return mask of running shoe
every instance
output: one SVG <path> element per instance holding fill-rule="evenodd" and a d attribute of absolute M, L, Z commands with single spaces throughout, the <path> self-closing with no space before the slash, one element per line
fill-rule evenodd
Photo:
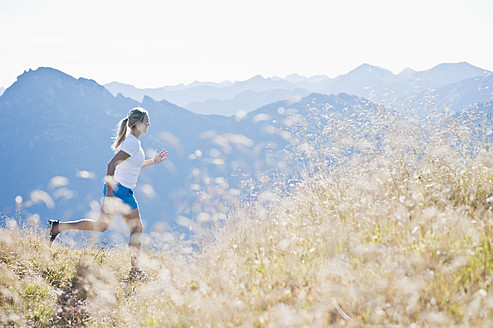
<path fill-rule="evenodd" d="M 50 229 L 49 233 L 50 237 L 50 246 L 60 232 L 58 228 L 59 222 L 60 222 L 59 220 L 49 219 L 46 227 Z"/>
<path fill-rule="evenodd" d="M 149 278 L 145 271 L 137 267 L 136 268 L 132 268 L 129 273 L 131 280 L 139 280 L 144 281 L 149 279 Z"/>

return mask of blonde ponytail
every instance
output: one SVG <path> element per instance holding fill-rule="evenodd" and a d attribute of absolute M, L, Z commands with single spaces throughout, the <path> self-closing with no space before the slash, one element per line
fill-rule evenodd
<path fill-rule="evenodd" d="M 133 128 L 138 122 L 143 122 L 145 118 L 148 114 L 146 110 L 140 107 L 136 107 L 131 109 L 126 117 L 119 122 L 117 129 L 118 132 L 114 138 L 114 141 L 111 147 L 112 150 L 116 152 L 119 147 L 125 139 L 127 134 L 127 127 Z"/>
<path fill-rule="evenodd" d="M 111 147 L 112 150 L 116 152 L 118 148 L 125 139 L 126 137 L 128 121 L 128 117 L 126 117 L 119 122 L 118 128 L 118 132 Z"/>

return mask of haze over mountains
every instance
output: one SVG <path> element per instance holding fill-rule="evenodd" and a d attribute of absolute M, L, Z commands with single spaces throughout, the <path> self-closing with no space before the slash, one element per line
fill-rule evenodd
<path fill-rule="evenodd" d="M 149 133 L 141 138 L 146 153 L 166 147 L 170 154 L 164 165 L 143 168 L 136 190 L 136 194 L 147 229 L 158 227 L 170 229 L 200 229 L 197 220 L 205 224 L 225 214 L 220 208 L 224 205 L 211 196 L 229 192 L 238 195 L 244 182 L 269 174 L 284 172 L 283 149 L 294 140 L 290 132 L 296 123 L 310 115 L 312 108 L 327 108 L 344 118 L 359 110 L 372 110 L 377 104 L 362 97 L 369 96 L 378 101 L 410 97 L 419 99 L 429 93 L 431 87 L 440 111 L 446 105 L 457 111 L 475 104 L 491 112 L 493 75 L 489 72 L 465 63 L 440 65 L 428 71 L 418 72 L 407 70 L 397 75 L 385 70 L 365 64 L 347 74 L 331 80 L 321 76 L 306 78 L 296 75 L 291 75 L 283 79 L 256 77 L 242 82 L 202 83 L 153 89 L 154 94 L 143 95 L 140 101 L 121 95 L 114 95 L 95 81 L 82 78 L 76 79 L 53 68 L 42 68 L 25 72 L 0 96 L 0 112 L 6 124 L 0 131 L 1 166 L 3 186 L 0 190 L 0 213 L 12 216 L 16 209 L 15 197 L 22 196 L 22 216 L 38 213 L 43 223 L 48 216 L 65 220 L 84 217 L 92 210 L 97 210 L 102 191 L 102 183 L 107 163 L 113 155 L 110 149 L 112 130 L 116 124 L 132 107 L 141 106 L 149 110 L 151 119 Z M 235 99 L 258 104 L 270 102 L 248 112 L 229 109 L 228 116 L 199 114 L 172 103 L 180 99 L 192 103 L 219 103 L 234 107 Z M 172 98 L 157 100 L 160 94 L 166 94 Z M 129 91 L 143 92 L 130 86 Z M 331 94 L 330 89 L 345 93 Z M 282 100 L 270 101 L 274 95 Z M 310 93 L 316 89 L 321 93 Z M 295 95 L 302 96 L 293 101 Z"/>
<path fill-rule="evenodd" d="M 383 68 L 363 64 L 348 73 L 332 79 L 324 75 L 314 76 L 309 78 L 295 74 L 290 75 L 284 78 L 265 78 L 259 75 L 245 81 L 214 83 L 208 83 L 195 82 L 188 85 L 168 86 L 150 89 L 139 89 L 133 86 L 114 82 L 104 85 L 115 97 L 118 93 L 136 100 L 141 101 L 145 95 L 157 100 L 164 99 L 197 113 L 206 114 L 216 114 L 228 116 L 234 115 L 241 110 L 251 111 L 269 103 L 290 98 L 299 98 L 304 97 L 311 93 L 337 94 L 342 92 L 377 101 L 389 101 L 400 100 L 412 94 L 418 94 L 427 90 L 439 88 L 467 79 L 491 76 L 491 72 L 463 62 L 452 64 L 441 64 L 429 70 L 417 71 L 407 68 L 397 75 Z"/>

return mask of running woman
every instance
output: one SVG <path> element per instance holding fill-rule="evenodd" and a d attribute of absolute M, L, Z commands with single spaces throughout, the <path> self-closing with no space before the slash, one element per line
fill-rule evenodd
<path fill-rule="evenodd" d="M 60 232 L 67 230 L 85 230 L 103 232 L 107 230 L 118 210 L 128 226 L 130 231 L 129 246 L 131 261 L 130 275 L 138 279 L 146 279 L 147 275 L 139 266 L 139 258 L 143 226 L 137 202 L 133 194 L 141 168 L 160 163 L 167 158 L 167 150 L 156 151 L 152 158 L 146 160 L 144 152 L 139 139 L 141 135 L 145 134 L 150 125 L 148 112 L 144 108 L 137 107 L 130 110 L 127 116 L 119 122 L 118 132 L 112 145 L 115 155 L 108 164 L 103 191 L 104 199 L 97 220 L 86 219 L 64 222 L 57 220 L 49 220 L 48 225 L 50 229 L 50 243 L 54 240 Z"/>

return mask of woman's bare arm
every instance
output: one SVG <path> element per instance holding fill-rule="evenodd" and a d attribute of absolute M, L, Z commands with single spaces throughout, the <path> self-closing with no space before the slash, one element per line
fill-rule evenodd
<path fill-rule="evenodd" d="M 158 153 L 157 149 L 152 159 L 149 159 L 145 160 L 141 167 L 146 167 L 154 164 L 158 164 L 163 161 L 167 158 L 167 152 L 164 148 L 162 151 Z"/>
<path fill-rule="evenodd" d="M 118 165 L 131 156 L 125 152 L 120 150 L 119 152 L 115 154 L 115 155 L 108 164 L 107 166 L 107 170 L 105 179 L 106 183 L 106 196 L 110 196 L 109 197 L 113 196 L 112 187 L 115 183 L 113 178 L 115 171 L 117 165 Z"/>

